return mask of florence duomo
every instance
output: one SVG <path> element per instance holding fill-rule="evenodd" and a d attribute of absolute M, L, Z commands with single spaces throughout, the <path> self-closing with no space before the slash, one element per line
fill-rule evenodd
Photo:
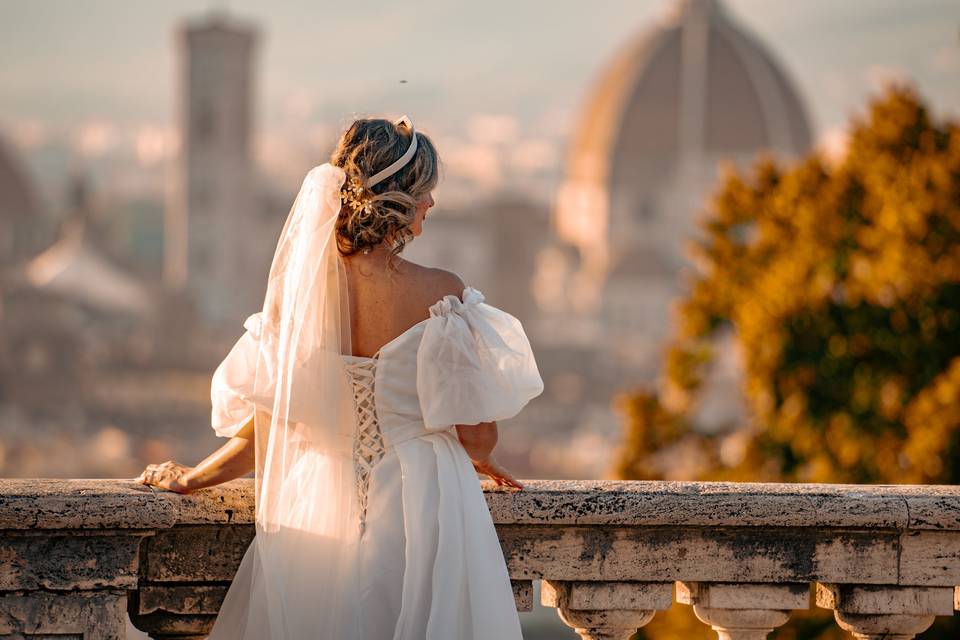
<path fill-rule="evenodd" d="M 659 370 L 659 353 L 668 335 L 671 302 L 682 292 L 682 270 L 691 264 L 685 250 L 723 161 L 747 166 L 760 151 L 794 159 L 811 148 L 813 134 L 802 95 L 772 50 L 738 21 L 719 0 L 690 0 L 672 4 L 660 25 L 642 27 L 638 35 L 624 43 L 594 79 L 569 140 L 552 216 L 555 241 L 541 253 L 533 290 L 539 303 L 541 344 L 567 351 L 579 345 L 597 361 L 594 368 L 585 370 L 580 355 L 566 362 L 561 380 L 589 394 L 577 407 L 604 422 L 614 438 L 618 421 L 609 408 L 609 390 L 613 385 L 654 380 Z M 735 378 L 728 374 L 733 355 L 728 353 L 715 375 L 718 386 L 710 407 L 711 420 L 736 420 L 740 411 Z M 586 423 L 585 433 L 596 433 L 597 424 Z"/>

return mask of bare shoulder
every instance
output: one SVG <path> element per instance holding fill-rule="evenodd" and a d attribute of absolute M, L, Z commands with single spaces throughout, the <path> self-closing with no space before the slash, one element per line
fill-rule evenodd
<path fill-rule="evenodd" d="M 447 295 L 461 296 L 465 287 L 463 280 L 456 274 L 447 270 L 436 268 L 429 268 L 428 281 L 432 284 L 434 297 L 438 300 Z"/>
<path fill-rule="evenodd" d="M 460 298 L 465 287 L 463 280 L 456 273 L 443 269 L 423 266 L 407 261 L 408 271 L 412 288 L 416 293 L 416 298 L 423 306 L 428 307 L 449 294 Z"/>

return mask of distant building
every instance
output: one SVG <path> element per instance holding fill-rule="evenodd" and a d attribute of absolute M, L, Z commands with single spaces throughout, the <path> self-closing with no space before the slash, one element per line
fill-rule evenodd
<path fill-rule="evenodd" d="M 39 201 L 37 191 L 31 182 L 23 165 L 18 159 L 11 146 L 0 137 L 0 267 L 18 262 L 36 253 L 47 240 L 47 221 Z"/>
<path fill-rule="evenodd" d="M 47 247 L 4 267 L 0 272 L 0 376 L 6 383 L 0 385 L 0 403 L 39 406 L 49 404 L 54 407 L 64 398 L 76 398 L 84 372 L 97 359 L 107 361 L 125 349 L 124 339 L 134 327 L 144 323 L 154 310 L 154 292 L 144 283 L 116 266 L 100 249 L 96 234 L 91 232 L 88 191 L 84 177 L 74 176 L 70 191 L 70 210 L 55 241 Z"/>
<path fill-rule="evenodd" d="M 579 258 L 577 286 L 569 293 L 604 326 L 604 333 L 617 326 L 619 335 L 662 336 L 667 321 L 644 312 L 651 304 L 664 303 L 679 292 L 679 270 L 687 263 L 684 243 L 694 235 L 694 222 L 716 182 L 722 160 L 744 166 L 762 150 L 786 158 L 805 153 L 811 145 L 810 125 L 797 89 L 766 47 L 730 17 L 718 0 L 681 0 L 666 24 L 645 32 L 625 46 L 601 74 L 583 112 L 569 149 L 565 177 L 558 196 L 554 222 L 560 239 L 578 248 Z"/>
<path fill-rule="evenodd" d="M 20 240 L 36 235 L 28 224 L 19 228 L 13 260 L 5 251 L 0 270 L 0 474 L 5 476 L 135 474 L 142 465 L 137 453 L 177 451 L 186 459 L 207 446 L 202 441 L 213 441 L 209 429 L 196 429 L 209 419 L 210 373 L 230 344 L 197 322 L 189 301 L 162 288 L 156 280 L 144 279 L 115 262 L 104 249 L 103 227 L 99 227 L 86 175 L 78 170 L 71 180 L 66 217 L 48 246 L 20 245 Z M 0 203 L 24 202 L 22 194 L 32 192 L 25 174 L 16 181 L 0 179 Z M 165 429 L 177 434 L 176 441 L 163 445 L 157 438 Z M 0 168 L 0 176 L 10 176 L 9 166 Z M 9 208 L 0 210 L 8 221 Z"/>
<path fill-rule="evenodd" d="M 583 429 L 587 423 L 616 436 L 619 422 L 610 409 L 609 391 L 655 380 L 661 368 L 663 346 L 671 331 L 671 304 L 683 291 L 682 270 L 691 264 L 684 253 L 724 160 L 743 167 L 764 151 L 784 159 L 801 155 L 810 148 L 812 135 L 805 107 L 793 82 L 767 48 L 729 16 L 719 0 L 679 0 L 665 21 L 628 42 L 603 70 L 587 100 L 571 142 L 553 219 L 558 243 L 540 254 L 535 281 L 541 316 L 535 332 L 542 351 L 553 348 L 567 353 L 573 344 L 590 344 L 600 353 L 593 371 L 583 372 L 577 368 L 545 369 L 545 379 L 566 379 L 578 374 L 587 386 L 603 385 L 608 392 L 600 407 L 585 402 L 567 412 L 566 417 Z M 719 395 L 729 406 L 710 405 L 712 416 L 737 416 L 735 380 L 725 374 L 725 391 Z"/>
<path fill-rule="evenodd" d="M 260 247 L 271 243 L 259 235 L 258 200 L 252 154 L 253 62 L 257 37 L 255 29 L 217 13 L 183 25 L 178 32 L 181 151 L 165 222 L 164 282 L 173 290 L 187 289 L 203 318 L 214 324 L 240 325 L 247 314 L 261 307 L 267 274 L 260 258 Z"/>

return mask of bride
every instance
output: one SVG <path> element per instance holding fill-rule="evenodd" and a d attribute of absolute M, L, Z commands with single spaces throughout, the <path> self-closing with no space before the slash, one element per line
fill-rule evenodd
<path fill-rule="evenodd" d="M 271 266 L 263 309 L 245 320 L 246 331 L 213 374 L 212 429 L 230 441 L 192 468 L 170 461 L 150 465 L 134 480 L 184 494 L 255 472 L 256 535 L 243 558 L 212 629 L 209 640 L 482 640 L 520 640 L 521 632 L 505 561 L 476 473 L 491 477 L 499 487 L 523 488 L 494 457 L 498 421 L 514 416 L 544 388 L 525 332 L 514 317 L 486 303 L 482 294 L 448 271 L 417 265 L 398 256 L 406 243 L 422 233 L 440 166 L 434 144 L 405 117 L 398 120 L 358 119 L 343 133 L 329 162 L 313 168 L 305 178 L 284 225 Z"/>

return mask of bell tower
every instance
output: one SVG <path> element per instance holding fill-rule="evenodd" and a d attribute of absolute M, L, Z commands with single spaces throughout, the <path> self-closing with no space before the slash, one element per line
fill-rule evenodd
<path fill-rule="evenodd" d="M 183 24 L 177 31 L 178 59 L 178 114 L 181 141 L 165 223 L 164 280 L 171 289 L 187 291 L 202 316 L 212 324 L 238 324 L 262 302 L 261 274 L 250 273 L 250 260 L 244 260 L 257 232 L 255 176 L 252 157 L 253 83 L 252 72 L 257 39 L 256 29 L 219 13 Z"/>

